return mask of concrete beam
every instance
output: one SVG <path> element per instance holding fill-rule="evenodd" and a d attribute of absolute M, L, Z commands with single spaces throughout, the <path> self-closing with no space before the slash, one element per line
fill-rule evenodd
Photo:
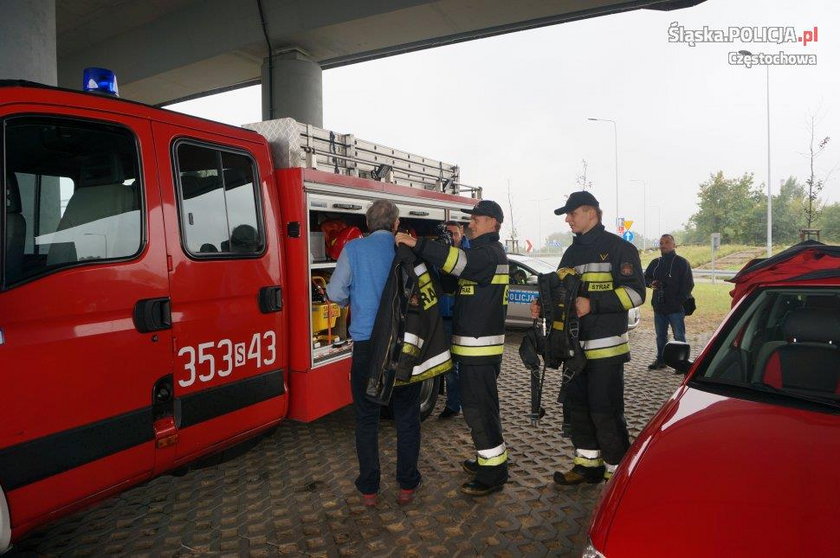
<path fill-rule="evenodd" d="M 55 0 L 0 0 L 0 62 L 0 79 L 22 79 L 52 85 L 57 85 L 56 56 L 56 19 Z M 77 86 L 83 80 L 80 72 L 76 78 Z"/>

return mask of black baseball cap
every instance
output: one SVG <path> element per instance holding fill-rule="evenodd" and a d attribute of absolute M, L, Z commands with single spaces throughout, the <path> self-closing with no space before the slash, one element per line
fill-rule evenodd
<path fill-rule="evenodd" d="M 599 208 L 599 203 L 595 197 L 588 191 L 579 191 L 571 193 L 568 198 L 565 205 L 555 210 L 554 213 L 558 215 L 569 213 L 582 206 L 591 206 L 595 208 Z"/>
<path fill-rule="evenodd" d="M 489 200 L 481 200 L 471 209 L 466 209 L 462 211 L 465 213 L 480 216 L 486 216 L 494 218 L 500 223 L 503 223 L 504 215 L 502 209 L 496 202 Z"/>

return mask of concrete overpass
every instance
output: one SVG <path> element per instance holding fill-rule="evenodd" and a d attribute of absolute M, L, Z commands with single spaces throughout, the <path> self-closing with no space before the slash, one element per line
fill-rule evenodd
<path fill-rule="evenodd" d="M 113 69 L 119 77 L 121 96 L 156 106 L 262 82 L 264 118 L 288 116 L 320 126 L 322 122 L 321 97 L 321 70 L 392 55 L 521 30 L 638 9 L 670 10 L 695 5 L 704 0 L 315 0 L 307 2 L 299 0 L 0 0 L 0 79 L 24 79 L 76 89 L 80 87 L 83 67 L 96 66 Z"/>

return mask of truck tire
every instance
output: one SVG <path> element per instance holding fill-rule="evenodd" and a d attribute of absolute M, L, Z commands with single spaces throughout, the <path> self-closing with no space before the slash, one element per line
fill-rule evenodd
<path fill-rule="evenodd" d="M 420 397 L 420 418 L 422 422 L 431 415 L 435 407 L 440 389 L 442 375 L 439 375 L 433 378 L 430 378 L 422 382 Z M 393 419 L 393 411 L 390 404 L 381 408 L 381 418 L 389 419 Z"/>
<path fill-rule="evenodd" d="M 442 374 L 423 381 L 421 388 L 420 399 L 420 418 L 422 422 L 431 415 L 435 407 L 440 390 Z"/>

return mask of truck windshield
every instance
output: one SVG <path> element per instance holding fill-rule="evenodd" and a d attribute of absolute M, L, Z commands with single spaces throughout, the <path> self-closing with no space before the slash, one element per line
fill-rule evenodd
<path fill-rule="evenodd" d="M 128 257 L 139 252 L 141 244 L 141 201 L 137 151 L 133 135 L 126 129 L 112 125 L 49 117 L 19 117 L 6 120 L 3 141 L 5 161 L 3 184 L 5 203 L 5 226 L 3 232 L 3 285 L 8 287 L 60 268 Z"/>
<path fill-rule="evenodd" d="M 840 287 L 828 288 L 780 288 L 766 289 L 747 302 L 749 305 L 728 331 L 724 332 L 722 341 L 713 357 L 695 378 L 700 381 L 733 385 L 752 389 L 767 394 L 782 395 L 837 403 L 840 399 Z"/>

